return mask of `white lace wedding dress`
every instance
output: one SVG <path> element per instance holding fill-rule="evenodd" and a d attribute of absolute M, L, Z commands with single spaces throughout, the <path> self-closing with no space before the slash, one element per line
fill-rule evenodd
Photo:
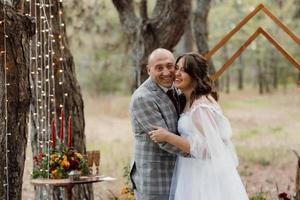
<path fill-rule="evenodd" d="M 181 200 L 248 200 L 247 194 L 236 168 L 238 164 L 238 160 L 232 143 L 230 139 L 232 134 L 230 123 L 224 115 L 218 104 L 210 96 L 208 101 L 207 97 L 202 97 L 195 101 L 189 112 L 181 114 L 178 124 L 178 130 L 182 137 L 184 137 L 190 142 L 191 158 L 186 158 L 179 156 L 177 160 L 172 181 L 170 195 L 170 199 Z"/>

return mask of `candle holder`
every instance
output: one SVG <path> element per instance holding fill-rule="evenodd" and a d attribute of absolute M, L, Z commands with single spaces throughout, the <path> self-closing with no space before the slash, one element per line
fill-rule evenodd
<path fill-rule="evenodd" d="M 99 175 L 99 171 L 100 161 L 100 150 L 95 150 L 97 151 L 93 151 L 93 158 L 96 168 L 96 175 Z"/>
<path fill-rule="evenodd" d="M 87 151 L 87 159 L 89 170 L 89 174 L 92 175 L 93 175 L 93 161 L 94 163 L 93 159 L 94 161 L 93 151 Z"/>

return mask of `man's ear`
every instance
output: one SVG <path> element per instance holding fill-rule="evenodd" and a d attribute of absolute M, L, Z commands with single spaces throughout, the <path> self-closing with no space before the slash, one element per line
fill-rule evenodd
<path fill-rule="evenodd" d="M 146 65 L 148 75 L 150 75 L 150 66 L 148 65 Z"/>

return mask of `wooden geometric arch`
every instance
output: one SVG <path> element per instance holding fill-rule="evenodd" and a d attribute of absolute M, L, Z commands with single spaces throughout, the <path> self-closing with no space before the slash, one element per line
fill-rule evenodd
<path fill-rule="evenodd" d="M 286 32 L 297 45 L 300 45 L 300 38 L 298 37 L 291 31 L 276 17 L 262 4 L 259 4 L 254 10 L 245 17 L 244 17 L 242 21 L 237 24 L 237 26 L 224 36 L 211 50 L 207 52 L 204 57 L 208 60 L 209 59 L 237 32 L 252 18 L 261 10 L 275 22 L 282 30 Z M 250 45 L 253 40 L 255 40 L 258 35 L 262 34 L 270 42 L 275 46 L 277 50 L 281 52 L 287 60 L 288 60 L 300 71 L 300 63 L 294 58 L 266 31 L 261 27 L 259 27 L 247 40 L 225 63 L 216 73 L 210 77 L 214 80 L 218 79 L 223 72 L 227 69 L 244 50 Z"/>

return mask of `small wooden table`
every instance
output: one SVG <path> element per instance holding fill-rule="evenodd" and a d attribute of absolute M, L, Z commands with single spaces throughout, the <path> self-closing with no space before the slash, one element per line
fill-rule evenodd
<path fill-rule="evenodd" d="M 84 176 L 80 177 L 80 180 L 62 179 L 32 179 L 30 183 L 36 186 L 45 186 L 60 187 L 64 187 L 65 189 L 65 198 L 68 200 L 72 200 L 72 191 L 73 187 L 77 184 L 84 184 L 100 182 L 107 181 L 112 181 L 117 179 L 109 177 L 101 176 Z"/>

